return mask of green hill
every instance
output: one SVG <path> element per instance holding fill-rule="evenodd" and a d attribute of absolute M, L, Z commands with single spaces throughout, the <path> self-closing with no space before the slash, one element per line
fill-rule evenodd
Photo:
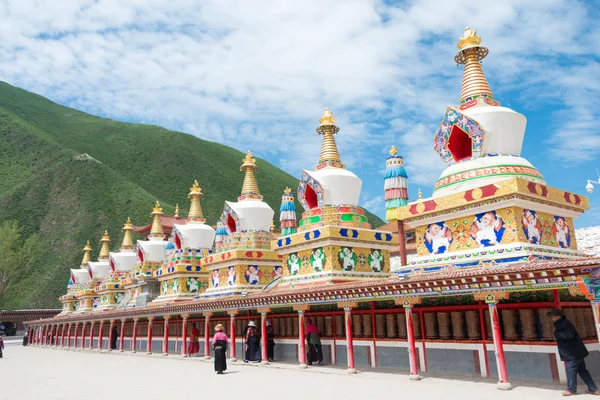
<path fill-rule="evenodd" d="M 149 214 L 155 200 L 160 200 L 166 215 L 174 214 L 175 203 L 179 203 L 181 216 L 187 214 L 187 194 L 194 179 L 198 179 L 205 194 L 203 209 L 209 223 L 214 224 L 221 213 L 224 201 L 237 199 L 244 176 L 239 170 L 244 154 L 230 147 L 152 125 L 124 123 L 94 116 L 59 105 L 43 97 L 0 82 L 0 211 L 0 221 L 15 220 L 22 226 L 25 237 L 37 232 L 42 240 L 43 262 L 26 270 L 20 269 L 14 278 L 13 286 L 0 298 L 0 309 L 59 307 L 58 297 L 65 292 L 70 269 L 80 263 L 82 246 L 88 238 L 93 243 L 95 259 L 99 250 L 98 241 L 106 228 L 113 239 L 113 248 L 117 248 L 121 238 L 120 229 L 128 216 L 137 226 L 151 223 Z M 264 160 L 258 159 L 259 171 L 258 184 L 266 202 L 275 210 L 277 220 L 282 191 L 286 186 L 297 188 L 298 180 Z M 370 222 L 376 227 L 384 223 L 377 217 L 369 213 Z M 74 160 L 77 155 L 87 153 L 96 160 Z"/>

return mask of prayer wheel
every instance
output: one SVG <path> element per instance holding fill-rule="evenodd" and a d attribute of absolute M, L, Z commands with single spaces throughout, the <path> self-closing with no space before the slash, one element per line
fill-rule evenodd
<path fill-rule="evenodd" d="M 327 316 L 324 318 L 325 328 L 325 336 L 328 337 L 333 337 L 333 317 L 331 316 Z"/>
<path fill-rule="evenodd" d="M 323 316 L 317 316 L 315 321 L 318 328 L 321 333 L 321 335 L 323 335 L 325 331 L 325 321 Z"/>
<path fill-rule="evenodd" d="M 597 337 L 597 333 L 594 320 L 593 311 L 591 308 L 584 308 L 583 311 L 584 322 L 585 324 L 588 337 L 596 338 Z"/>
<path fill-rule="evenodd" d="M 297 317 L 295 317 L 292 319 L 293 323 L 293 329 L 292 336 L 297 337 L 299 337 L 299 318 Z"/>
<path fill-rule="evenodd" d="M 336 315 L 335 318 L 335 332 L 337 337 L 344 337 L 346 333 L 345 332 L 345 319 L 344 315 Z"/>
<path fill-rule="evenodd" d="M 450 314 L 447 312 L 438 312 L 437 314 L 438 328 L 439 338 L 443 340 L 451 339 L 450 324 Z"/>
<path fill-rule="evenodd" d="M 363 336 L 369 338 L 373 337 L 372 326 L 372 316 L 369 314 L 362 315 L 363 332 Z"/>
<path fill-rule="evenodd" d="M 280 319 L 272 319 L 272 323 L 274 335 L 277 336 L 275 337 L 279 336 L 279 332 L 280 332 L 279 328 L 279 324 L 278 320 Z"/>
<path fill-rule="evenodd" d="M 517 329 L 517 319 L 515 310 L 506 309 L 501 311 L 504 331 L 504 339 L 509 340 L 519 340 L 519 335 Z"/>
<path fill-rule="evenodd" d="M 431 312 L 427 313 L 424 313 L 424 320 L 426 336 L 427 339 L 438 339 L 438 321 L 435 313 Z M 417 337 L 416 335 L 415 333 L 415 337 Z"/>
<path fill-rule="evenodd" d="M 396 326 L 396 315 L 392 314 L 387 314 L 385 315 L 386 323 L 386 334 L 387 338 L 395 338 L 397 337 Z"/>
<path fill-rule="evenodd" d="M 421 327 L 420 318 L 418 313 L 413 313 L 413 327 L 414 335 L 415 339 L 420 339 L 422 338 Z"/>
<path fill-rule="evenodd" d="M 542 340 L 554 340 L 554 325 L 550 318 L 546 314 L 553 309 L 549 308 L 543 308 L 539 310 L 539 314 L 541 330 L 541 336 Z"/>
<path fill-rule="evenodd" d="M 486 333 L 486 337 L 489 341 L 493 339 L 493 335 L 489 310 L 485 309 L 487 310 L 484 310 L 484 317 Z"/>
<path fill-rule="evenodd" d="M 536 314 L 533 310 L 529 309 L 519 309 L 519 317 L 521 322 L 522 334 L 522 340 L 538 340 L 537 329 L 537 323 Z"/>
<path fill-rule="evenodd" d="M 290 337 L 294 336 L 293 335 L 293 318 L 291 317 L 286 317 L 285 319 L 286 325 L 285 336 Z"/>
<path fill-rule="evenodd" d="M 387 336 L 386 333 L 386 316 L 382 314 L 376 314 L 375 317 L 376 337 L 379 338 L 384 338 Z"/>
<path fill-rule="evenodd" d="M 576 327 L 577 327 L 576 322 L 575 312 L 573 308 L 563 308 L 562 310 L 566 318 Z"/>
<path fill-rule="evenodd" d="M 468 339 L 472 340 L 476 340 L 481 339 L 481 331 L 480 326 L 479 311 L 465 311 L 465 315 L 467 326 L 467 335 Z"/>
<path fill-rule="evenodd" d="M 457 312 L 451 312 L 452 332 L 453 339 L 458 340 L 466 338 L 464 327 L 465 321 L 465 316 L 463 312 Z"/>
<path fill-rule="evenodd" d="M 407 329 L 405 313 L 397 313 L 396 316 L 398 332 L 398 337 L 404 339 L 408 338 L 407 337 Z"/>
<path fill-rule="evenodd" d="M 242 320 L 238 319 L 236 319 L 235 322 L 236 336 L 241 336 L 243 333 L 243 328 L 244 328 Z M 198 329 L 200 329 L 199 327 Z"/>
<path fill-rule="evenodd" d="M 353 329 L 353 336 L 358 338 L 363 336 L 362 326 L 362 320 L 361 315 L 352 315 Z"/>
<path fill-rule="evenodd" d="M 583 309 L 580 307 L 576 307 L 575 309 L 574 307 L 575 321 L 575 326 L 579 333 L 582 338 L 586 338 L 590 336 L 586 330 L 586 325 L 585 325 Z"/>

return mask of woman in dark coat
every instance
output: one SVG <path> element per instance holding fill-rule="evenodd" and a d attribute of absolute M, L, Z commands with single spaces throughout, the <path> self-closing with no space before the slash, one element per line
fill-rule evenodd
<path fill-rule="evenodd" d="M 274 342 L 275 335 L 273 327 L 271 321 L 267 321 L 266 324 L 267 346 L 267 355 L 268 361 L 273 361 L 274 357 L 274 353 L 275 341 Z"/>
<path fill-rule="evenodd" d="M 250 362 L 248 361 L 256 362 L 261 362 L 260 340 L 260 336 L 256 327 L 254 321 L 250 321 L 245 337 L 245 342 L 247 347 L 244 362 Z"/>
<path fill-rule="evenodd" d="M 23 344 L 23 346 L 27 346 L 28 344 L 29 337 L 27 332 L 25 332 L 23 338 L 22 346 Z"/>
<path fill-rule="evenodd" d="M 112 328 L 112 334 L 111 341 L 110 345 L 112 350 L 118 349 L 117 348 L 117 340 L 119 336 L 118 330 L 116 326 Z"/>
<path fill-rule="evenodd" d="M 226 369 L 227 371 L 226 359 L 226 355 L 228 344 L 228 340 L 227 335 L 223 332 L 224 328 L 222 324 L 218 324 L 215 328 L 216 333 L 213 338 L 212 344 L 214 353 L 214 367 L 217 374 L 223 374 Z"/>

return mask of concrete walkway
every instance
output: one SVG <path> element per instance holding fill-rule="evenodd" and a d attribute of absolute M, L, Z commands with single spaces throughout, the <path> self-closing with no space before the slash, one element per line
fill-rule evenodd
<path fill-rule="evenodd" d="M 558 388 L 517 387 L 507 392 L 497 390 L 495 383 L 456 380 L 430 377 L 418 382 L 409 381 L 408 376 L 396 373 L 362 372 L 356 375 L 347 375 L 343 369 L 328 367 L 315 367 L 300 371 L 295 365 L 283 364 L 262 365 L 237 363 L 229 363 L 229 371 L 221 377 L 214 373 L 212 363 L 198 358 L 184 358 L 174 355 L 167 356 L 124 353 L 103 353 L 87 350 L 72 351 L 51 348 L 25 347 L 14 344 L 6 347 L 4 357 L 0 362 L 1 391 L 3 399 L 9 400 L 38 398 L 62 400 L 177 399 L 217 398 L 232 399 L 251 397 L 283 398 L 289 400 L 309 398 L 335 400 L 410 398 L 417 399 L 513 399 L 544 400 L 561 397 Z"/>

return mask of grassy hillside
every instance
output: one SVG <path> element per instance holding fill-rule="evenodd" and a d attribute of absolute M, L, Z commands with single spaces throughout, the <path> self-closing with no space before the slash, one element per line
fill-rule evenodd
<path fill-rule="evenodd" d="M 209 223 L 215 223 L 221 212 L 224 200 L 236 200 L 244 177 L 239 168 L 244 154 L 232 148 L 155 126 L 124 123 L 97 117 L 56 104 L 42 97 L 0 82 L 0 167 L 3 175 L 0 181 L 0 221 L 12 219 L 19 221 L 25 236 L 37 232 L 41 236 L 46 256 L 43 263 L 28 271 L 19 271 L 15 285 L 0 300 L 0 308 L 59 307 L 57 297 L 65 292 L 69 269 L 79 264 L 82 244 L 89 239 L 94 245 L 94 259 L 99 249 L 98 242 L 103 231 L 108 228 L 113 240 L 113 249 L 119 245 L 122 223 L 129 215 L 136 226 L 150 223 L 149 214 L 154 201 L 160 200 L 166 214 L 172 215 L 176 203 L 180 204 L 181 215 L 187 213 L 187 194 L 194 179 L 198 179 L 205 194 L 203 208 Z M 277 211 L 279 207 L 282 190 L 287 186 L 297 188 L 298 180 L 264 160 L 258 159 L 259 170 L 258 183 L 265 200 Z M 73 157 L 86 152 L 99 161 L 77 161 Z M 383 224 L 379 218 L 369 215 L 374 227 Z"/>

